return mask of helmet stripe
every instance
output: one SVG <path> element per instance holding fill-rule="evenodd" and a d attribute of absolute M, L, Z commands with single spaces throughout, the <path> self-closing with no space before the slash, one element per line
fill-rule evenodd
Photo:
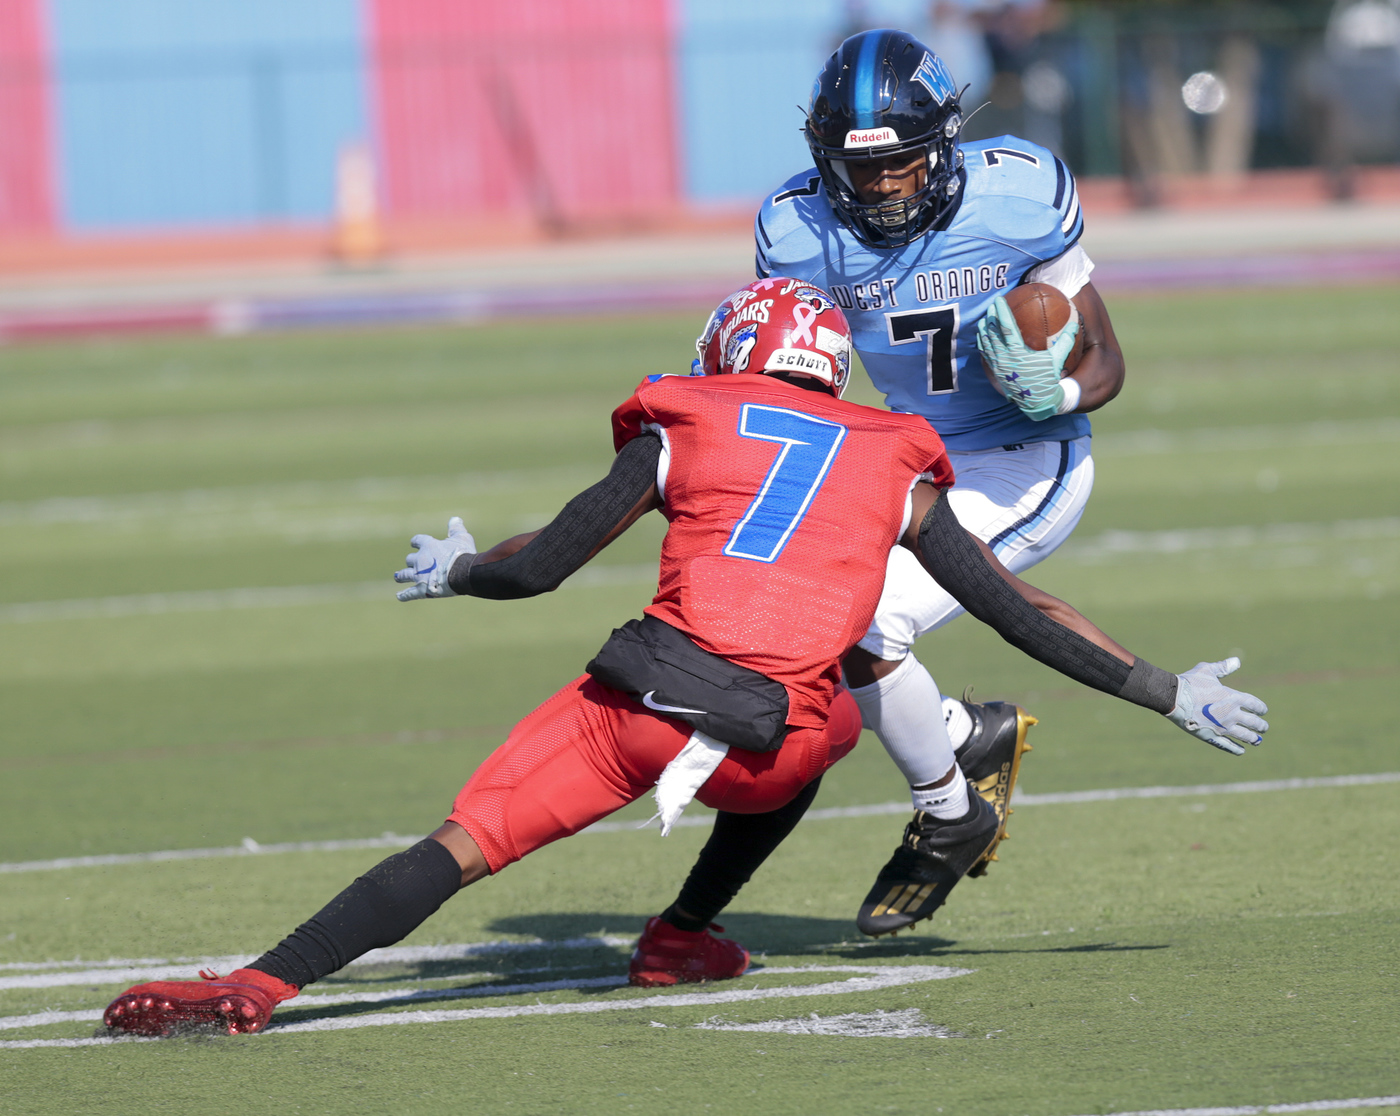
<path fill-rule="evenodd" d="M 885 42 L 888 36 L 887 32 L 866 34 L 863 39 L 857 56 L 853 81 L 852 107 L 855 111 L 857 130 L 877 127 L 879 81 L 882 74 Z"/>

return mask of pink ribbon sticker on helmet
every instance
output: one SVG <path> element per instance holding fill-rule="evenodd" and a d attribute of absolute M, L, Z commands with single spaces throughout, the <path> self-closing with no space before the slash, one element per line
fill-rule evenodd
<path fill-rule="evenodd" d="M 799 301 L 793 308 L 793 316 L 797 327 L 789 336 L 790 343 L 803 342 L 810 345 L 815 345 L 815 340 L 810 328 L 817 319 L 819 314 L 818 310 L 807 303 Z"/>

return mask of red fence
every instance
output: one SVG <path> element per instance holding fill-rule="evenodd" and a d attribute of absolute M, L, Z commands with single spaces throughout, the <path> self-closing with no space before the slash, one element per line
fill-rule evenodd
<path fill-rule="evenodd" d="M 3 0 L 0 4 L 0 229 L 40 232 L 53 228 L 54 209 L 48 99 L 47 60 L 39 0 Z"/>
<path fill-rule="evenodd" d="M 413 0 L 372 0 L 371 9 L 378 135 L 387 209 L 393 217 L 430 217 L 487 211 L 529 217 L 549 228 L 577 220 L 670 209 L 678 199 L 678 183 L 671 28 L 666 0 Z"/>

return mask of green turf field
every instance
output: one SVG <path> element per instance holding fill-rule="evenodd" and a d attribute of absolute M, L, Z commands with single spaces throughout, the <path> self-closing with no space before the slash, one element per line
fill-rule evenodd
<path fill-rule="evenodd" d="M 644 373 L 683 369 L 702 315 L 218 340 L 111 341 L 0 350 L 0 1110 L 6 1113 L 249 1112 L 657 1112 L 1078 1114 L 1290 1104 L 1399 1095 L 1400 782 L 1338 785 L 1338 777 L 1400 772 L 1392 694 L 1400 676 L 1400 320 L 1394 288 L 1117 298 L 1111 305 L 1130 365 L 1128 388 L 1096 421 L 1097 490 L 1072 543 L 1030 576 L 1161 667 L 1241 654 L 1240 686 L 1266 697 L 1274 727 L 1265 746 L 1238 761 L 1193 741 L 1158 717 L 1074 686 L 963 618 L 919 647 L 944 690 L 1019 700 L 1040 718 L 1003 859 L 917 933 L 871 944 L 854 932 L 854 909 L 899 836 L 902 815 L 835 811 L 900 801 L 903 784 L 872 736 L 832 773 L 804 823 L 721 920 L 763 966 L 736 982 L 666 993 L 616 987 L 641 921 L 670 902 L 706 831 L 610 830 L 565 841 L 457 897 L 391 957 L 330 979 L 278 1013 L 287 1025 L 259 1037 L 53 1045 L 92 1037 L 101 1007 L 143 972 L 258 954 L 386 851 L 368 846 L 69 867 L 27 861 L 419 835 L 438 824 L 462 781 L 513 721 L 579 671 L 610 630 L 648 601 L 661 519 L 651 515 L 556 594 L 530 602 L 394 602 L 390 580 L 411 535 L 461 514 L 483 544 L 538 525 L 608 467 L 608 413 Z M 1332 779 L 1313 788 L 1064 802 L 1065 792 L 1290 780 Z"/>

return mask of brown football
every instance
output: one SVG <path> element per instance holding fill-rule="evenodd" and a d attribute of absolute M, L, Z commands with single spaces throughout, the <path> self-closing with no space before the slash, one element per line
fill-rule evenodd
<path fill-rule="evenodd" d="M 1011 289 L 1005 296 L 1009 308 L 1014 316 L 1026 347 L 1037 350 L 1045 350 L 1054 341 L 1056 336 L 1078 312 L 1069 299 L 1056 287 L 1043 283 L 1029 283 Z M 1062 374 L 1073 373 L 1081 358 L 1084 345 L 1083 322 L 1063 367 Z"/>

